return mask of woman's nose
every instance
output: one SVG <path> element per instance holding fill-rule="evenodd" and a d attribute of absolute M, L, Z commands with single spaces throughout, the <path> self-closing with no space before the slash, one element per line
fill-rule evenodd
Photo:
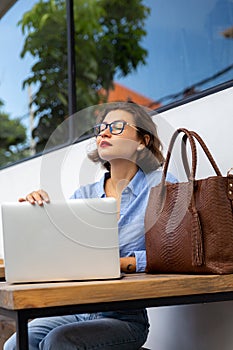
<path fill-rule="evenodd" d="M 110 137 L 111 135 L 111 133 L 108 125 L 107 128 L 104 130 L 100 132 L 99 136 L 104 137 Z"/>

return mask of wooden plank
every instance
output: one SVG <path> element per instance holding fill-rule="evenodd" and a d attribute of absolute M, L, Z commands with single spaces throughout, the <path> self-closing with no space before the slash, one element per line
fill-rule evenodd
<path fill-rule="evenodd" d="M 133 274 L 118 280 L 83 282 L 71 282 L 21 284 L 11 285 L 4 282 L 0 282 L 0 307 L 14 310 L 28 308 L 41 308 L 45 307 L 96 303 L 154 298 L 191 295 L 198 294 L 224 292 L 233 291 L 233 275 L 161 275 Z"/>

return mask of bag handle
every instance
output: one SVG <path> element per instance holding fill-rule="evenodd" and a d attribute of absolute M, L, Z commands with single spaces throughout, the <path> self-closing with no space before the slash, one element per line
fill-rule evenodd
<path fill-rule="evenodd" d="M 198 213 L 196 208 L 195 201 L 192 188 L 193 189 L 196 172 L 197 158 L 196 144 L 193 136 L 191 132 L 184 128 L 178 128 L 174 133 L 171 139 L 168 149 L 167 155 L 166 157 L 162 175 L 161 186 L 160 200 L 163 201 L 164 197 L 164 191 L 166 191 L 165 181 L 168 169 L 170 159 L 173 147 L 175 142 L 177 138 L 180 133 L 184 133 L 187 141 L 188 138 L 191 147 L 192 159 L 192 165 L 190 174 L 187 179 L 190 181 L 190 188 L 191 192 L 190 193 L 191 197 L 190 199 L 189 210 L 192 215 L 192 232 L 190 232 L 192 239 L 192 264 L 195 266 L 200 266 L 204 263 L 204 259 L 203 236 L 201 226 Z M 161 204 L 161 208 L 163 207 Z"/>
<path fill-rule="evenodd" d="M 183 132 L 186 137 L 186 141 L 188 138 L 191 147 L 192 159 L 192 163 L 191 172 L 189 176 L 187 174 L 189 181 L 193 181 L 195 180 L 196 170 L 197 160 L 197 156 L 196 145 L 193 137 L 190 131 L 184 128 L 178 128 L 174 133 L 171 139 L 168 149 L 167 154 L 164 165 L 161 182 L 162 186 L 164 186 L 170 160 L 172 151 L 174 146 L 174 144 L 179 134 Z M 186 158 L 187 160 L 187 155 Z M 185 168 L 185 163 L 184 166 Z"/>
<path fill-rule="evenodd" d="M 222 176 L 221 172 L 214 159 L 208 148 L 203 140 L 199 134 L 198 134 L 194 131 L 189 131 L 189 132 L 199 143 L 208 159 L 212 166 L 217 176 Z M 182 144 L 181 148 L 183 163 L 187 177 L 188 177 L 188 173 L 190 173 L 189 165 L 188 161 L 186 148 L 187 136 L 185 133 L 182 139 Z"/>

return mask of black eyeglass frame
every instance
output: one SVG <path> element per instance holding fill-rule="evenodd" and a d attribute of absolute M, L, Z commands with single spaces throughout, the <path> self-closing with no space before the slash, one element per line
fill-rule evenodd
<path fill-rule="evenodd" d="M 100 135 L 100 133 L 104 131 L 109 127 L 109 130 L 112 135 L 118 135 L 122 134 L 124 130 L 126 125 L 127 125 L 134 128 L 134 129 L 138 131 L 138 128 L 134 125 L 127 122 L 123 120 L 117 120 L 110 123 L 103 122 L 95 125 L 93 128 L 94 130 L 94 134 L 96 137 Z M 113 125 L 117 123 L 122 123 L 122 127 L 119 130 L 119 132 L 113 132 Z M 105 125 L 105 126 L 101 131 L 101 126 L 102 126 Z"/>

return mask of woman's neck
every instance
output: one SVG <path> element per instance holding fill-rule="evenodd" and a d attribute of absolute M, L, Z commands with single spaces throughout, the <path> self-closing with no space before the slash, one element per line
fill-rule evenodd
<path fill-rule="evenodd" d="M 134 163 L 126 160 L 116 160 L 113 162 L 111 162 L 111 176 L 109 180 L 111 188 L 112 188 L 119 197 L 124 189 L 135 175 L 136 174 L 138 170 L 138 166 Z"/>

